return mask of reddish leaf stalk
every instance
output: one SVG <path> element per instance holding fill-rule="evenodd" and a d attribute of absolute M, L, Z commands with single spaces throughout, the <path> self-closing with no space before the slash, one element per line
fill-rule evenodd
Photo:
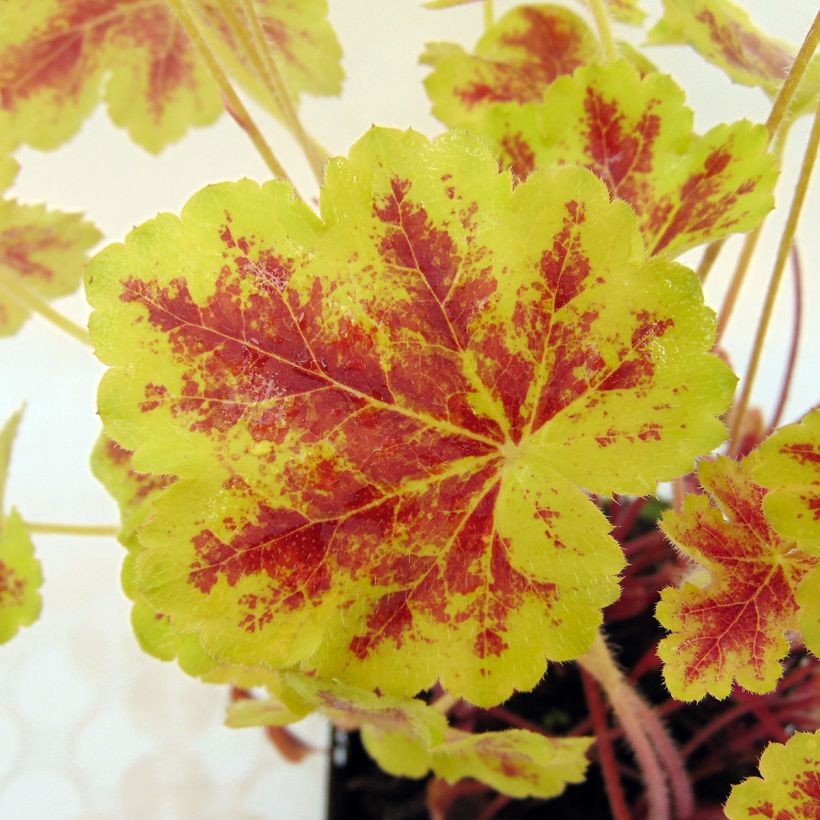
<path fill-rule="evenodd" d="M 790 391 L 796 366 L 797 358 L 802 327 L 802 268 L 799 250 L 796 243 L 792 244 L 791 255 L 794 293 L 792 333 L 790 350 L 786 369 L 780 391 L 777 404 L 773 414 L 770 426 L 770 431 L 774 430 L 780 423 Z"/>
<path fill-rule="evenodd" d="M 620 543 L 631 531 L 649 500 L 649 497 L 640 497 L 633 500 L 630 504 L 621 506 L 616 517 L 615 526 L 611 536 Z"/>
<path fill-rule="evenodd" d="M 752 355 L 740 395 L 733 411 L 732 432 L 729 449 L 730 456 L 736 454 L 740 441 L 743 416 L 747 408 L 763 350 L 764 342 L 785 265 L 795 234 L 820 142 L 820 108 L 817 108 L 809 140 L 784 230 L 779 244 L 775 263 L 771 276 L 762 313 L 759 321 L 752 351 Z"/>
<path fill-rule="evenodd" d="M 274 176 L 292 184 L 286 172 L 277 159 L 219 64 L 193 18 L 184 7 L 182 0 L 167 0 L 176 15 L 182 27 L 219 87 L 226 101 L 226 106 L 234 118 L 247 134 L 260 155 Z"/>
<path fill-rule="evenodd" d="M 634 689 L 627 689 L 629 696 L 632 700 L 634 709 L 639 715 L 643 723 L 647 735 L 655 748 L 667 774 L 677 810 L 677 816 L 682 820 L 686 820 L 694 815 L 695 803 L 691 785 L 682 756 L 655 712 L 637 693 Z"/>
<path fill-rule="evenodd" d="M 642 773 L 649 805 L 649 820 L 670 820 L 670 797 L 665 775 L 659 761 L 656 751 L 646 735 L 641 716 L 635 711 L 633 698 L 629 695 L 635 692 L 621 674 L 602 636 L 598 634 L 588 654 L 578 659 L 578 663 L 598 681 L 604 690 L 629 742 Z"/>
<path fill-rule="evenodd" d="M 614 820 L 629 820 L 630 814 L 621 785 L 617 763 L 608 730 L 606 715 L 596 682 L 588 672 L 582 668 L 581 675 L 584 691 L 597 741 L 599 763 L 601 768 L 608 800 Z"/>

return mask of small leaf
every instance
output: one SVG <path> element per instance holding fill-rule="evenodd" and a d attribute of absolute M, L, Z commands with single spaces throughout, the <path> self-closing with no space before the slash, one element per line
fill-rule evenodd
<path fill-rule="evenodd" d="M 791 45 L 771 37 L 757 27 L 744 10 L 728 0 L 663 0 L 664 16 L 649 33 L 648 42 L 652 44 L 688 44 L 707 60 L 725 71 L 732 80 L 745 85 L 758 86 L 773 98 L 777 94 L 791 67 L 796 51 Z M 814 57 L 791 103 L 791 114 L 795 116 L 814 112 L 820 92 L 820 58 Z"/>
<path fill-rule="evenodd" d="M 5 643 L 15 636 L 20 627 L 31 625 L 39 616 L 42 604 L 39 589 L 42 583 L 42 574 L 39 562 L 34 555 L 34 548 L 24 522 L 16 511 L 12 510 L 0 527 L 0 644 Z"/>
<path fill-rule="evenodd" d="M 418 700 L 383 696 L 334 681 L 288 672 L 283 675 L 284 693 L 293 692 L 303 699 L 302 703 L 326 715 L 337 725 L 348 730 L 361 729 L 363 745 L 382 769 L 396 776 L 422 778 L 432 769 L 435 774 L 452 782 L 468 777 L 475 778 L 499 791 L 516 797 L 535 796 L 547 798 L 559 794 L 568 783 L 582 782 L 588 763 L 586 753 L 593 741 L 589 738 L 551 738 L 521 730 L 511 730 L 473 735 L 448 728 L 444 714 Z M 234 727 L 285 725 L 301 718 L 305 711 L 294 711 L 280 699 L 243 700 L 229 706 L 225 724 Z"/>
<path fill-rule="evenodd" d="M 756 818 L 773 818 L 777 820 L 816 820 L 820 805 L 820 730 L 813 733 L 797 732 L 784 744 L 772 742 L 765 749 L 759 763 L 760 777 L 750 778 L 733 787 L 725 808 L 725 814 L 728 820 L 752 820 Z"/>
<path fill-rule="evenodd" d="M 52 149 L 73 136 L 103 96 L 113 122 L 127 129 L 132 139 L 154 153 L 183 136 L 191 126 L 203 126 L 215 121 L 222 109 L 221 94 L 171 11 L 159 0 L 138 3 L 128 0 L 90 3 L 85 0 L 36 0 L 27 4 L 5 3 L 0 11 L 0 107 L 11 113 L 16 138 L 40 149 Z M 323 94 L 338 93 L 341 77 L 339 45 L 326 19 L 326 0 L 254 0 L 289 91 L 297 98 L 302 90 Z M 199 16 L 228 68 L 277 115 L 276 104 L 260 90 L 258 80 L 252 77 L 214 3 L 198 0 L 192 11 Z"/>
<path fill-rule="evenodd" d="M 599 59 L 600 53 L 597 38 L 581 18 L 565 8 L 548 5 L 524 5 L 512 9 L 495 23 L 478 41 L 473 55 L 458 47 L 441 48 L 444 44 L 432 44 L 421 59 L 435 68 L 425 81 L 427 92 L 433 103 L 433 115 L 449 126 L 471 127 L 494 102 L 513 101 L 520 103 L 541 100 L 546 89 L 559 75 L 572 73 L 576 68 Z"/>
<path fill-rule="evenodd" d="M 0 275 L 12 277 L 34 293 L 46 299 L 51 299 L 70 294 L 80 286 L 82 268 L 87 259 L 87 250 L 101 239 L 101 233 L 80 215 L 48 210 L 42 205 L 22 205 L 13 200 L 0 199 Z M 29 309 L 5 292 L 0 279 L 0 337 L 14 334 L 30 315 Z"/>
<path fill-rule="evenodd" d="M 544 799 L 559 795 L 569 783 L 583 783 L 588 765 L 586 753 L 593 741 L 589 738 L 550 738 L 532 732 L 514 729 L 476 734 L 449 729 L 443 742 L 428 750 L 423 759 L 415 746 L 412 753 L 413 764 L 409 766 L 404 755 L 408 745 L 404 733 L 387 731 L 371 725 L 362 727 L 362 741 L 367 751 L 384 770 L 399 776 L 422 777 L 431 769 L 436 776 L 452 783 L 465 778 L 477 779 L 498 791 L 516 798 L 537 797 Z"/>
<path fill-rule="evenodd" d="M 818 562 L 797 550 L 793 541 L 781 538 L 770 526 L 763 513 L 765 490 L 752 480 L 752 457 L 738 463 L 722 456 L 715 462 L 702 462 L 699 471 L 700 483 L 720 507 L 711 506 L 706 495 L 688 495 L 681 513 L 665 513 L 660 525 L 664 532 L 685 553 L 705 569 L 701 577 L 684 583 L 682 589 L 665 588 L 656 612 L 659 621 L 673 633 L 659 644 L 658 654 L 664 661 L 664 678 L 673 697 L 682 700 L 698 700 L 708 692 L 718 698 L 729 695 L 733 680 L 751 692 L 762 693 L 774 690 L 782 671 L 780 662 L 790 647 L 783 633 L 796 628 L 798 607 L 794 592 L 808 571 Z"/>
<path fill-rule="evenodd" d="M 536 174 L 515 188 L 482 141 L 461 131 L 431 143 L 416 133 L 373 128 L 350 154 L 329 164 L 320 220 L 281 183 L 211 185 L 188 202 L 181 219 L 164 214 L 100 254 L 87 269 L 92 334 L 99 356 L 112 366 L 101 385 L 99 405 L 109 435 L 134 453 L 135 470 L 181 477 L 158 498 L 153 518 L 141 529 L 136 581 L 139 594 L 186 633 L 195 633 L 209 655 L 240 666 L 302 667 L 391 695 L 413 694 L 441 679 L 447 691 L 483 705 L 494 704 L 540 680 L 547 659 L 568 660 L 586 652 L 601 621 L 601 609 L 616 598 L 623 557 L 605 518 L 582 490 L 645 494 L 724 440 L 725 430 L 717 419 L 733 391 L 734 377 L 710 352 L 715 324 L 693 272 L 664 260 L 646 260 L 633 212 L 584 169 L 567 168 Z"/>
<path fill-rule="evenodd" d="M 783 538 L 793 539 L 804 551 L 820 556 L 820 410 L 813 410 L 799 423 L 780 428 L 760 446 L 754 474 L 755 481 L 770 490 L 764 502 L 764 509 L 767 519 Z"/>
<path fill-rule="evenodd" d="M 692 134 L 692 113 L 684 104 L 684 92 L 666 75 L 651 73 L 641 78 L 636 68 L 623 61 L 605 66 L 589 66 L 555 81 L 539 104 L 500 105 L 486 111 L 471 127 L 495 145 L 504 163 L 510 166 L 519 178 L 524 178 L 535 169 L 558 164 L 582 164 L 603 179 L 612 195 L 627 200 L 637 211 L 644 239 L 651 254 L 677 255 L 692 247 L 733 233 L 752 230 L 773 207 L 773 189 L 777 175 L 773 157 L 766 153 L 768 133 L 765 127 L 745 121 L 718 126 L 703 136 Z"/>

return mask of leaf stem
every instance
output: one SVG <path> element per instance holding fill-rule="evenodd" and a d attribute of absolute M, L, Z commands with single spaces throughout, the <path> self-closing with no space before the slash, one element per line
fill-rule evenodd
<path fill-rule="evenodd" d="M 489 30 L 493 26 L 494 20 L 494 15 L 493 0 L 483 0 L 483 7 L 484 25 L 485 31 Z"/>
<path fill-rule="evenodd" d="M 787 114 L 789 105 L 807 69 L 811 59 L 820 41 L 820 12 L 818 12 L 795 58 L 774 102 L 766 123 L 771 141 Z"/>
<path fill-rule="evenodd" d="M 773 413 L 769 429 L 771 433 L 779 424 L 790 392 L 797 360 L 799 345 L 802 329 L 802 266 L 798 247 L 796 242 L 792 244 L 791 253 L 794 297 L 793 302 L 793 318 L 791 344 L 787 364 L 776 407 Z"/>
<path fill-rule="evenodd" d="M 166 0 L 176 15 L 181 25 L 221 90 L 226 103 L 226 107 L 238 123 L 248 135 L 260 155 L 273 175 L 278 178 L 292 184 L 291 180 L 267 143 L 258 127 L 253 120 L 219 64 L 193 18 L 186 9 L 183 0 Z"/>
<path fill-rule="evenodd" d="M 740 442 L 743 416 L 747 408 L 760 361 L 766 334 L 773 310 L 775 300 L 788 256 L 795 234 L 820 142 L 820 108 L 818 106 L 790 209 L 780 241 L 761 316 L 758 325 L 750 361 L 739 398 L 735 405 L 732 418 L 732 432 L 729 449 L 729 455 L 736 455 Z"/>
<path fill-rule="evenodd" d="M 702 284 L 704 283 L 716 260 L 726 240 L 724 237 L 711 243 L 707 246 L 697 268 L 697 274 Z"/>
<path fill-rule="evenodd" d="M 756 229 L 746 236 L 724 299 L 718 314 L 715 345 L 718 345 L 734 310 L 737 298 L 743 285 L 750 263 L 762 231 L 767 215 Z M 778 134 L 775 152 L 776 167 L 781 167 L 789 129 L 784 127 Z"/>
<path fill-rule="evenodd" d="M 247 28 L 235 10 L 235 4 L 224 0 L 218 0 L 223 15 L 255 67 L 257 72 L 283 117 L 286 125 L 301 147 L 319 184 L 323 183 L 326 155 L 304 129 L 287 88 L 279 70 L 255 7 L 253 0 L 239 0 L 239 5 L 247 22 Z"/>
<path fill-rule="evenodd" d="M 617 763 L 608 729 L 605 711 L 596 682 L 591 675 L 582 668 L 581 676 L 586 699 L 590 714 L 598 748 L 598 756 L 608 800 L 614 820 L 629 820 L 630 815 L 621 784 Z"/>
<path fill-rule="evenodd" d="M 601 634 L 599 632 L 589 652 L 577 660 L 583 669 L 593 676 L 603 688 L 631 746 L 644 778 L 649 806 L 649 820 L 669 820 L 671 816 L 669 794 L 666 779 L 653 746 L 646 735 L 643 724 L 644 717 L 636 711 L 631 687 L 618 668 Z"/>
<path fill-rule="evenodd" d="M 614 62 L 618 57 L 611 29 L 607 10 L 604 5 L 603 0 L 589 0 L 589 5 L 595 20 L 601 42 L 607 62 Z"/>
<path fill-rule="evenodd" d="M 64 332 L 86 345 L 91 345 L 89 336 L 86 330 L 54 309 L 44 300 L 19 281 L 12 275 L 0 268 L 0 288 L 4 289 L 15 301 L 35 312 L 55 326 Z"/>
<path fill-rule="evenodd" d="M 34 522 L 26 520 L 25 524 L 28 530 L 33 533 L 42 534 L 113 537 L 117 535 L 121 529 L 117 526 L 99 525 L 81 525 L 45 522 Z"/>

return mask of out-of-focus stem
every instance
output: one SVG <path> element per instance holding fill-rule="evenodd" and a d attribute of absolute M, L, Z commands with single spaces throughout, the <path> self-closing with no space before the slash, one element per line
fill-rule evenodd
<path fill-rule="evenodd" d="M 483 0 L 484 25 L 485 31 L 490 29 L 494 22 L 494 17 L 493 0 Z"/>
<path fill-rule="evenodd" d="M 26 521 L 25 524 L 29 532 L 37 534 L 45 534 L 79 536 L 115 537 L 121 529 L 117 526 L 99 525 L 83 525 Z"/>
<path fill-rule="evenodd" d="M 11 274 L 0 269 L 0 290 L 4 290 L 11 296 L 14 301 L 36 313 L 64 332 L 86 345 L 91 344 L 87 331 L 54 309 L 44 300 L 19 281 Z"/>
<path fill-rule="evenodd" d="M 604 4 L 603 0 L 589 0 L 589 5 L 593 15 L 607 62 L 614 62 L 618 57 L 610 25 L 608 12 Z"/>
<path fill-rule="evenodd" d="M 322 183 L 327 156 L 320 150 L 315 142 L 305 131 L 288 90 L 279 70 L 255 7 L 253 0 L 239 0 L 238 4 L 247 20 L 247 30 L 233 8 L 236 4 L 223 0 L 218 0 L 223 14 L 250 57 L 262 81 L 282 114 L 286 125 L 296 139 L 308 160 L 317 182 Z"/>
<path fill-rule="evenodd" d="M 790 209 L 778 248 L 775 262 L 753 345 L 751 358 L 739 397 L 733 410 L 732 423 L 732 433 L 729 450 L 730 455 L 735 455 L 740 443 L 743 416 L 748 405 L 752 389 L 759 365 L 766 334 L 784 269 L 795 234 L 820 142 L 820 106 L 816 113 Z"/>
<path fill-rule="evenodd" d="M 292 184 L 286 172 L 272 151 L 216 59 L 193 18 L 184 6 L 184 0 L 167 0 L 184 30 L 219 87 L 226 101 L 226 105 L 234 118 L 248 135 L 260 155 L 273 175 Z"/>
<path fill-rule="evenodd" d="M 797 360 L 800 338 L 802 330 L 802 266 L 799 251 L 797 244 L 793 243 L 791 251 L 794 296 L 793 303 L 793 317 L 791 345 L 787 365 L 779 395 L 777 404 L 772 416 L 769 429 L 773 430 L 779 425 L 790 392 Z"/>

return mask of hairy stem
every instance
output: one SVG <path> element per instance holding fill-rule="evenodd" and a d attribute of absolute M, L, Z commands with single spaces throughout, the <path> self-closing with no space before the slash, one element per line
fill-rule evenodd
<path fill-rule="evenodd" d="M 774 304 L 790 249 L 792 245 L 820 142 L 820 106 L 816 113 L 787 220 L 781 237 L 762 312 L 758 325 L 752 350 L 752 354 L 740 395 L 734 407 L 732 419 L 732 432 L 729 449 L 730 455 L 736 455 L 740 442 L 743 417 L 749 402 L 751 392 L 758 369 L 766 335 L 773 310 Z"/>
<path fill-rule="evenodd" d="M 80 525 L 44 522 L 35 522 L 26 520 L 25 524 L 29 532 L 40 534 L 47 534 L 62 535 L 115 537 L 121 529 L 117 526 L 99 525 Z"/>
<path fill-rule="evenodd" d="M 589 0 L 589 5 L 595 20 L 605 57 L 608 62 L 614 62 L 618 57 L 610 25 L 608 12 L 604 4 L 603 0 Z"/>
<path fill-rule="evenodd" d="M 608 800 L 614 820 L 629 820 L 630 814 L 624 795 L 620 780 L 617 763 L 608 730 L 605 710 L 601 700 L 597 684 L 590 674 L 581 668 L 581 676 L 590 716 L 596 737 L 598 755 Z"/>
<path fill-rule="evenodd" d="M 270 43 L 265 33 L 255 7 L 253 0 L 241 0 L 237 3 L 219 0 L 219 5 L 223 15 L 255 67 L 256 71 L 283 117 L 286 125 L 301 147 L 310 165 L 317 182 L 321 184 L 324 176 L 324 167 L 327 157 L 319 148 L 303 127 L 270 48 Z M 235 10 L 236 4 L 240 7 L 247 23 L 246 25 Z"/>
<path fill-rule="evenodd" d="M 769 429 L 773 431 L 779 424 L 790 392 L 797 360 L 800 338 L 802 330 L 802 268 L 799 251 L 797 244 L 793 243 L 791 251 L 794 296 L 793 301 L 793 315 L 791 344 L 787 364 L 776 407 L 773 413 Z"/>
<path fill-rule="evenodd" d="M 283 167 L 279 162 L 225 74 L 200 31 L 195 21 L 185 8 L 184 0 L 166 0 L 176 15 L 182 27 L 222 92 L 228 110 L 243 130 L 247 133 L 253 144 L 271 172 L 276 177 L 287 182 L 292 183 Z"/>
<path fill-rule="evenodd" d="M 631 746 L 644 778 L 649 806 L 649 820 L 670 820 L 670 800 L 666 779 L 653 746 L 646 735 L 643 724 L 644 717 L 635 711 L 634 698 L 629 695 L 634 692 L 619 670 L 602 636 L 599 634 L 588 653 L 577 660 L 581 667 L 594 677 L 603 688 Z"/>
<path fill-rule="evenodd" d="M 641 717 L 646 733 L 658 754 L 668 777 L 677 811 L 677 816 L 683 820 L 694 816 L 695 802 L 691 784 L 682 755 L 671 738 L 662 722 L 658 718 L 655 712 L 637 693 L 633 688 L 627 691 L 633 702 L 634 709 Z"/>
<path fill-rule="evenodd" d="M 54 309 L 44 300 L 19 281 L 11 274 L 0 268 L 0 289 L 4 290 L 11 296 L 14 301 L 36 313 L 64 332 L 86 345 L 91 344 L 87 331 L 83 328 Z"/>

